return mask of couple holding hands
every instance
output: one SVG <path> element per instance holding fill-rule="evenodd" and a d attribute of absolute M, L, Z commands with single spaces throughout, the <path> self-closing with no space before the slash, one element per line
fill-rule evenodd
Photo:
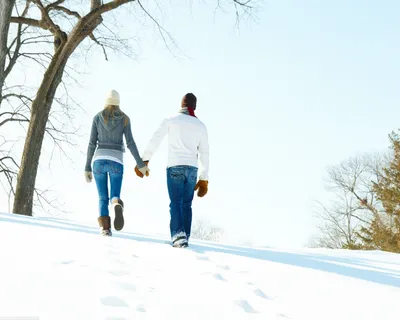
<path fill-rule="evenodd" d="M 103 110 L 96 114 L 93 119 L 87 154 L 85 170 L 85 177 L 87 182 L 91 182 L 94 176 L 99 196 L 99 215 L 98 220 L 102 235 L 111 237 L 111 221 L 109 213 L 109 202 L 114 213 L 114 228 L 118 231 L 122 230 L 124 223 L 124 204 L 120 197 L 124 170 L 123 157 L 125 150 L 123 140 L 125 136 L 126 145 L 136 161 L 135 174 L 141 178 L 149 175 L 148 164 L 166 135 L 168 135 L 168 162 L 166 171 L 168 192 L 170 200 L 170 234 L 173 247 L 188 247 L 192 222 L 192 201 L 196 190 L 199 197 L 203 197 L 208 190 L 209 149 L 208 134 L 205 124 L 198 119 L 195 114 L 197 99 L 193 93 L 188 93 L 182 98 L 180 111 L 174 116 L 164 119 L 152 137 L 141 158 L 132 134 L 130 119 L 127 114 L 121 111 L 119 93 L 112 89 L 107 96 Z M 198 160 L 201 164 L 201 172 L 199 172 Z M 110 180 L 110 192 L 108 187 Z"/>

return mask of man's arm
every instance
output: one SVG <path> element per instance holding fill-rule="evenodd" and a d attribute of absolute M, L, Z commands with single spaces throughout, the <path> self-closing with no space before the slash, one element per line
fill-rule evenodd
<path fill-rule="evenodd" d="M 95 121 L 95 118 L 93 118 L 91 132 L 88 146 L 87 151 L 87 156 L 85 168 L 85 171 L 90 172 L 92 171 L 91 163 L 93 158 L 94 153 L 97 145 L 97 139 L 98 135 L 97 128 Z"/>
<path fill-rule="evenodd" d="M 143 161 L 150 161 L 153 156 L 157 150 L 166 134 L 168 133 L 168 121 L 166 118 L 160 125 L 156 131 L 153 135 L 143 155 Z"/>
<path fill-rule="evenodd" d="M 208 133 L 206 127 L 201 138 L 198 149 L 200 155 L 199 159 L 202 167 L 202 169 L 199 176 L 199 180 L 204 180 L 208 181 L 209 163 L 209 148 Z"/>

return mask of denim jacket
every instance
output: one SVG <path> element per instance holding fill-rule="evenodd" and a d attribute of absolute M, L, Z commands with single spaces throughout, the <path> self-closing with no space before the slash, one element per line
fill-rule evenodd
<path fill-rule="evenodd" d="M 125 136 L 126 144 L 137 164 L 138 168 L 144 167 L 145 165 L 140 156 L 132 134 L 130 119 L 126 114 L 118 114 L 113 118 L 108 119 L 106 124 L 101 111 L 93 119 L 87 154 L 87 158 L 85 167 L 85 171 L 92 171 L 91 164 L 96 147 L 100 149 L 110 149 L 125 152 L 125 149 L 123 141 L 123 136 Z M 125 117 L 128 117 L 128 123 L 125 127 Z"/>

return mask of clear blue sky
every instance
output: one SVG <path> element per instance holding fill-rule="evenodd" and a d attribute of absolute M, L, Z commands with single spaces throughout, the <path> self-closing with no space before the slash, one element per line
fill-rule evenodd
<path fill-rule="evenodd" d="M 255 21 L 243 20 L 238 31 L 235 27 L 234 11 L 214 14 L 214 0 L 209 5 L 195 0 L 190 10 L 188 5 L 164 4 L 166 9 L 161 21 L 167 30 L 171 32 L 179 47 L 189 58 L 182 57 L 177 49 L 172 48 L 178 60 L 166 49 L 154 27 L 138 29 L 139 23 L 132 23 L 126 9 L 120 10 L 118 18 L 126 35 L 137 36 L 140 52 L 136 61 L 111 54 L 107 63 L 100 54 L 89 61 L 90 73 L 80 79 L 84 87 L 72 89 L 73 96 L 86 110 L 86 114 L 79 115 L 83 127 L 79 147 L 71 151 L 74 162 L 55 160 L 50 176 L 46 171 L 47 161 L 40 173 L 43 184 L 50 183 L 75 218 L 93 221 L 97 218 L 97 196 L 95 184 L 87 185 L 82 177 L 92 115 L 101 110 L 106 92 L 112 88 L 121 92 L 122 108 L 131 117 L 134 136 L 141 152 L 163 118 L 177 112 L 182 95 L 191 91 L 199 97 L 197 115 L 208 126 L 211 148 L 209 193 L 206 197 L 194 200 L 194 217 L 204 217 L 225 230 L 226 241 L 276 246 L 303 246 L 315 230 L 312 208 L 313 201 L 327 199 L 323 181 L 326 168 L 360 152 L 385 151 L 388 145 L 387 134 L 400 125 L 400 44 L 398 40 L 400 3 L 396 1 L 275 1 L 258 3 L 263 7 L 254 13 Z M 166 139 L 151 164 L 151 177 L 145 180 L 137 179 L 133 172 L 134 162 L 130 154 L 125 154 L 126 170 L 122 196 L 126 203 L 127 230 L 168 234 L 169 212 L 165 179 Z"/>

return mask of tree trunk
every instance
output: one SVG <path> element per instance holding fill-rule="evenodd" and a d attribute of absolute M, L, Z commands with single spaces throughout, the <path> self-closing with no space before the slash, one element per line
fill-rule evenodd
<path fill-rule="evenodd" d="M 7 54 L 7 47 L 9 28 L 12 11 L 13 7 L 15 3 L 15 0 L 1 0 L 0 3 L 0 102 L 1 104 L 2 90 L 4 84 L 5 76 L 5 65 Z"/>
<path fill-rule="evenodd" d="M 21 161 L 20 169 L 18 175 L 16 190 L 14 201 L 13 212 L 25 215 L 32 215 L 34 191 L 38 167 L 46 126 L 54 97 L 59 84 L 60 84 L 66 63 L 57 65 L 52 61 L 45 75 L 36 97 L 32 104 L 30 120 Z M 50 73 L 54 73 L 52 77 L 47 76 Z"/>
<path fill-rule="evenodd" d="M 45 133 L 46 125 L 56 91 L 61 81 L 65 67 L 70 56 L 87 35 L 91 33 L 101 22 L 101 19 L 92 16 L 80 20 L 72 31 L 67 39 L 63 39 L 52 59 L 49 66 L 46 71 L 31 108 L 31 117 L 25 142 L 17 183 L 13 208 L 13 213 L 32 216 L 33 202 L 36 178 L 38 169 L 42 145 Z"/>

